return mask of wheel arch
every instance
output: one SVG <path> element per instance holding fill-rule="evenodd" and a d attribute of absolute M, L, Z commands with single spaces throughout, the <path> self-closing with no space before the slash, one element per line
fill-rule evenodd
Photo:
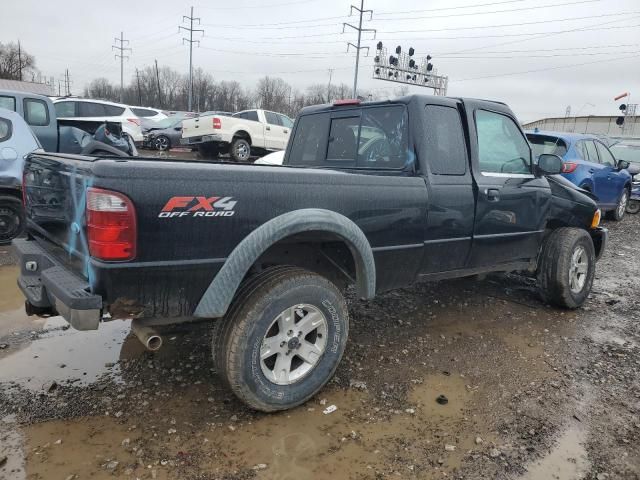
<path fill-rule="evenodd" d="M 286 213 L 270 220 L 257 228 L 241 241 L 231 253 L 220 270 L 207 288 L 193 314 L 198 317 L 218 318 L 224 315 L 232 301 L 242 281 L 255 263 L 268 249 L 289 237 L 307 232 L 323 232 L 339 238 L 348 247 L 354 261 L 355 281 L 358 296 L 362 298 L 374 298 L 376 285 L 376 274 L 374 258 L 369 242 L 360 228 L 352 221 L 338 213 L 321 209 L 302 209 Z"/>
<path fill-rule="evenodd" d="M 246 130 L 242 130 L 242 129 L 237 131 L 233 134 L 231 143 L 237 138 L 242 138 L 248 141 L 250 145 L 252 145 L 252 141 L 251 136 Z"/>

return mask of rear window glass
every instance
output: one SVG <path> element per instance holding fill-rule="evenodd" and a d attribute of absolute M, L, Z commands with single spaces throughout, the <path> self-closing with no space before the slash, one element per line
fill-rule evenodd
<path fill-rule="evenodd" d="M 12 131 L 12 125 L 10 121 L 6 119 L 2 118 L 0 118 L 0 142 L 3 142 L 7 140 L 11 137 Z"/>
<path fill-rule="evenodd" d="M 132 108 L 133 113 L 139 117 L 152 117 L 158 114 L 156 112 L 152 110 L 139 108 Z"/>
<path fill-rule="evenodd" d="M 104 105 L 102 104 L 90 102 L 79 102 L 79 117 L 101 117 L 105 116 L 105 112 Z"/>
<path fill-rule="evenodd" d="M 536 159 L 543 154 L 554 154 L 563 157 L 567 152 L 567 145 L 565 141 L 558 137 L 545 135 L 541 135 L 527 134 L 527 137 L 531 145 L 533 154 Z"/>
<path fill-rule="evenodd" d="M 47 105 L 43 100 L 33 99 L 26 98 L 24 101 L 24 116 L 27 124 L 34 126 L 45 126 L 49 124 L 49 115 Z"/>
<path fill-rule="evenodd" d="M 67 101 L 62 102 L 54 103 L 54 107 L 56 111 L 56 118 L 60 118 L 76 117 L 75 108 L 75 102 Z"/>
<path fill-rule="evenodd" d="M 7 96 L 0 96 L 0 108 L 9 109 L 7 110 L 15 111 L 16 109 L 16 101 L 15 97 Z"/>
<path fill-rule="evenodd" d="M 467 156 L 462 124 L 458 111 L 452 107 L 433 105 L 425 106 L 426 129 L 425 133 L 427 160 L 431 173 L 441 175 L 462 175 L 466 174 Z"/>
<path fill-rule="evenodd" d="M 315 114 L 299 117 L 288 163 L 292 165 L 340 167 L 352 168 L 393 169 L 403 168 L 412 158 L 408 151 L 407 113 L 404 107 L 400 105 L 379 107 L 371 107 L 353 111 L 354 116 L 331 118 L 329 113 Z"/>

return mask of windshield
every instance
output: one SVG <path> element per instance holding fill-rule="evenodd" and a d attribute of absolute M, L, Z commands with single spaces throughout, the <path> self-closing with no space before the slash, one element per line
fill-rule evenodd
<path fill-rule="evenodd" d="M 620 143 L 610 147 L 610 150 L 614 155 L 617 160 L 623 160 L 635 163 L 640 164 L 640 145 L 632 145 Z"/>
<path fill-rule="evenodd" d="M 561 157 L 565 155 L 567 151 L 567 146 L 565 142 L 558 137 L 545 135 L 527 134 L 527 138 L 531 145 L 534 156 L 536 158 L 543 154 L 554 154 Z"/>

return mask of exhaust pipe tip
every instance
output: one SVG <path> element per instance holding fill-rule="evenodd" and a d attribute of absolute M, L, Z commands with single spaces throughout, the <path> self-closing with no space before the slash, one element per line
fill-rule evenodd
<path fill-rule="evenodd" d="M 155 329 L 146 326 L 140 325 L 134 320 L 131 325 L 131 330 L 148 351 L 156 351 L 160 349 L 163 343 L 162 337 Z"/>
<path fill-rule="evenodd" d="M 152 351 L 156 351 L 160 349 L 163 343 L 162 337 L 158 335 L 152 335 L 148 337 L 148 338 L 145 345 L 148 350 Z"/>

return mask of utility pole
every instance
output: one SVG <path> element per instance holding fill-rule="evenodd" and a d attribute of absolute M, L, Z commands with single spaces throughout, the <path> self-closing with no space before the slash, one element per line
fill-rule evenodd
<path fill-rule="evenodd" d="M 18 62 L 19 76 L 19 80 L 22 81 L 23 79 L 22 71 L 23 67 L 22 68 L 21 51 L 21 44 L 19 40 L 18 41 Z"/>
<path fill-rule="evenodd" d="M 65 96 L 70 96 L 71 94 L 70 88 L 71 82 L 69 72 L 68 68 L 67 70 L 66 68 L 65 73 L 64 81 L 65 89 L 64 87 Z"/>
<path fill-rule="evenodd" d="M 138 93 L 138 103 L 141 107 L 142 106 L 141 91 L 140 80 L 139 76 L 139 72 L 137 68 L 136 69 L 136 74 Z"/>
<path fill-rule="evenodd" d="M 190 16 L 183 16 L 183 22 L 188 21 L 190 27 L 179 26 L 179 31 L 182 30 L 189 32 L 189 39 L 183 37 L 183 42 L 189 42 L 189 73 L 188 96 L 188 111 L 192 110 L 193 79 L 193 58 L 192 54 L 193 48 L 193 43 L 197 43 L 200 44 L 199 40 L 193 40 L 193 32 L 200 32 L 204 35 L 204 29 L 193 29 L 195 20 L 199 26 L 201 18 L 194 18 L 193 7 L 192 5 L 190 11 Z"/>
<path fill-rule="evenodd" d="M 60 98 L 61 94 L 61 80 L 58 79 L 58 95 Z"/>
<path fill-rule="evenodd" d="M 156 79 L 157 83 L 158 101 L 160 108 L 163 108 L 162 96 L 161 92 L 159 76 L 158 64 L 157 59 L 155 59 L 155 63 Z"/>
<path fill-rule="evenodd" d="M 332 76 L 334 69 L 329 69 L 329 80 L 327 90 L 327 103 L 330 103 L 331 101 L 331 92 L 330 87 L 331 89 L 331 84 Z"/>
<path fill-rule="evenodd" d="M 356 48 L 356 56 L 354 80 L 353 93 L 353 98 L 357 98 L 357 86 L 360 50 L 367 49 L 367 56 L 369 52 L 369 47 L 361 47 L 361 36 L 362 32 L 374 32 L 374 40 L 376 36 L 376 29 L 362 29 L 363 16 L 366 12 L 370 14 L 370 21 L 372 18 L 373 10 L 364 10 L 364 0 L 361 0 L 360 8 L 352 5 L 351 4 L 350 15 L 355 11 L 359 12 L 359 25 L 356 27 L 348 23 L 343 23 L 343 34 L 347 26 L 357 31 L 358 33 L 357 45 L 356 45 L 348 41 L 347 50 L 348 53 L 350 46 Z"/>
<path fill-rule="evenodd" d="M 116 45 L 112 45 L 112 50 L 116 50 L 119 51 L 119 54 L 115 54 L 115 58 L 119 58 L 120 60 L 121 79 L 120 86 L 120 103 L 124 102 L 123 101 L 123 88 L 124 83 L 123 70 L 123 64 L 125 57 L 128 61 L 129 56 L 124 54 L 125 51 L 132 51 L 132 49 L 124 45 L 129 45 L 129 40 L 125 40 L 122 31 L 120 38 L 116 37 L 114 39 Z"/>

